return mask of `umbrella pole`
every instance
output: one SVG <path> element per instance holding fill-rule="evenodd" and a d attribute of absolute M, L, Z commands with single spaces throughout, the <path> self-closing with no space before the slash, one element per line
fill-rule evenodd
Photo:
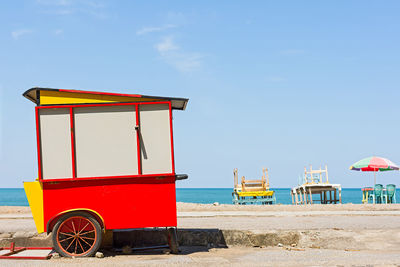
<path fill-rule="evenodd" d="M 376 172 L 374 168 L 374 186 L 375 188 L 376 180 Z"/>

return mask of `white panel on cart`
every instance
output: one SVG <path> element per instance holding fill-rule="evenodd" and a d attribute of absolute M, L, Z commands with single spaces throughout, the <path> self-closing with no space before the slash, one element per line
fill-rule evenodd
<path fill-rule="evenodd" d="M 142 174 L 153 174 L 172 173 L 171 139 L 169 104 L 150 104 L 148 105 L 139 105 L 140 117 L 139 116 L 140 126 L 140 137 Z"/>
<path fill-rule="evenodd" d="M 77 178 L 84 177 L 118 176 L 133 175 L 138 175 L 137 140 L 135 127 L 136 125 L 136 114 L 134 105 L 122 106 L 110 106 L 78 107 L 74 108 L 75 127 L 76 161 Z"/>
<path fill-rule="evenodd" d="M 72 178 L 72 162 L 71 141 L 70 118 L 69 108 L 46 108 L 44 109 L 39 109 L 40 132 L 41 146 L 42 174 L 43 179 L 53 179 Z"/>

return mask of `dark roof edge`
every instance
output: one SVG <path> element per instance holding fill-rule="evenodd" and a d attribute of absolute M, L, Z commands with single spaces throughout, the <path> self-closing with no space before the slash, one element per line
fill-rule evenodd
<path fill-rule="evenodd" d="M 189 100 L 188 98 L 168 97 L 157 96 L 141 95 L 135 95 L 114 93 L 90 91 L 79 90 L 73 89 L 62 89 L 48 88 L 36 87 L 32 87 L 24 92 L 22 95 L 33 102 L 38 105 L 37 99 L 34 98 L 29 95 L 29 93 L 35 90 L 42 91 L 64 91 L 68 92 L 69 91 L 73 92 L 76 91 L 76 93 L 99 94 L 119 96 L 132 97 L 137 97 L 150 98 L 163 99 L 173 101 L 184 101 L 183 106 L 184 107 L 180 108 L 175 107 L 174 109 L 182 110 L 186 110 L 185 109 Z"/>

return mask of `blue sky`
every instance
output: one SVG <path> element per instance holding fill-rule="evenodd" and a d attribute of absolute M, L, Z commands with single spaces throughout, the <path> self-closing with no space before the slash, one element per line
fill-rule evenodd
<path fill-rule="evenodd" d="M 33 104 L 21 96 L 25 90 L 35 86 L 172 96 L 190 98 L 186 112 L 176 111 L 174 115 L 176 170 L 180 173 L 189 173 L 189 179 L 178 183 L 178 187 L 231 187 L 233 182 L 232 168 L 239 167 L 239 174 L 251 178 L 261 177 L 261 167 L 269 167 L 272 187 L 293 187 L 306 164 L 316 166 L 328 164 L 330 180 L 346 187 L 359 187 L 372 184 L 373 174 L 348 171 L 349 166 L 360 159 L 372 155 L 385 156 L 400 165 L 399 131 L 400 61 L 400 1 L 126 1 L 78 0 L 32 0 L 27 1 L 2 1 L 0 5 L 0 169 L 1 187 L 22 187 L 22 182 L 36 179 L 37 167 Z M 400 172 L 378 173 L 378 182 L 400 184 Z"/>

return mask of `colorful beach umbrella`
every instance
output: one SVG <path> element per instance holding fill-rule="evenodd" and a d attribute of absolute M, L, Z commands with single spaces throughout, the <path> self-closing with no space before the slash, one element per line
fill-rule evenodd
<path fill-rule="evenodd" d="M 389 160 L 385 158 L 373 156 L 361 160 L 355 163 L 351 166 L 350 165 L 350 170 L 363 171 L 373 171 L 374 173 L 374 184 L 376 184 L 376 177 L 375 173 L 378 171 L 382 171 L 399 170 L 399 166 L 396 165 L 396 164 Z"/>

